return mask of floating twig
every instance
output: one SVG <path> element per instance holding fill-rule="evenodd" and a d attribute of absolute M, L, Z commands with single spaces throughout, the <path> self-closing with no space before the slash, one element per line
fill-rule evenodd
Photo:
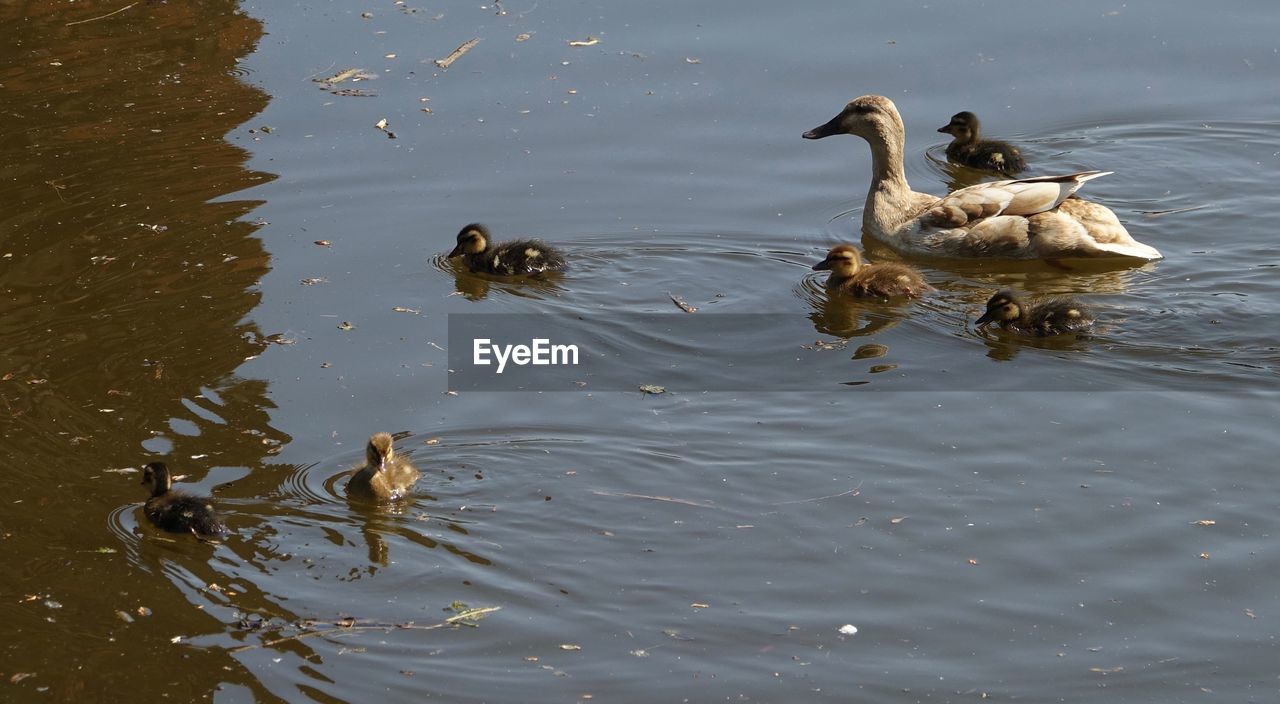
<path fill-rule="evenodd" d="M 1205 205 L 1197 205 L 1195 206 L 1191 206 L 1164 210 L 1146 211 L 1139 210 L 1138 213 L 1151 217 L 1157 217 L 1165 215 L 1181 213 L 1193 211 L 1209 207 Z"/>
<path fill-rule="evenodd" d="M 448 69 L 451 64 L 478 44 L 480 40 L 479 38 L 474 38 L 465 42 L 446 57 L 442 59 L 438 59 L 434 62 L 440 69 Z"/>
<path fill-rule="evenodd" d="M 688 500 L 669 497 L 648 495 L 626 492 L 618 492 L 599 490 L 593 490 L 593 494 L 604 496 L 645 499 L 649 500 L 667 502 L 701 508 L 720 508 L 709 502 L 697 502 Z"/>
<path fill-rule="evenodd" d="M 268 647 L 312 637 L 324 636 L 336 633 L 376 630 L 432 630 L 461 625 L 477 626 L 469 622 L 500 610 L 500 606 L 469 609 L 448 618 L 441 622 L 428 625 L 420 625 L 410 622 L 395 624 L 382 623 L 361 625 L 353 618 L 347 618 L 334 623 L 333 627 L 308 631 L 255 644 L 247 644 L 228 649 L 227 652 L 233 654 Z"/>
<path fill-rule="evenodd" d="M 109 13 L 100 16 L 78 21 L 68 22 L 63 26 L 70 26 L 82 24 L 107 18 L 125 11 L 139 4 L 137 1 L 119 9 Z"/>
<path fill-rule="evenodd" d="M 832 495 L 823 496 L 797 500 L 778 502 L 773 505 L 793 504 L 817 501 L 845 496 L 856 496 L 860 495 L 860 491 L 861 481 L 858 485 L 846 491 Z"/>
<path fill-rule="evenodd" d="M 667 292 L 667 294 L 674 304 L 686 313 L 694 313 L 699 309 L 685 302 L 682 298 Z"/>

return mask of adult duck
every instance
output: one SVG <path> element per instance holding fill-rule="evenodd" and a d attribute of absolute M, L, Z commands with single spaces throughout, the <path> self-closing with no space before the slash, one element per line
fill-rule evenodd
<path fill-rule="evenodd" d="M 910 190 L 903 166 L 904 125 L 893 101 L 881 96 L 869 95 L 854 99 L 832 120 L 803 134 L 805 139 L 818 139 L 837 134 L 849 134 L 865 138 L 872 150 L 872 178 L 863 213 L 862 233 L 907 257 L 1042 259 L 1125 259 L 1150 261 L 1164 258 L 1156 249 L 1132 239 L 1113 212 L 1103 206 L 1071 196 L 1084 182 L 1111 172 L 1096 171 L 986 183 L 963 188 L 941 198 Z"/>

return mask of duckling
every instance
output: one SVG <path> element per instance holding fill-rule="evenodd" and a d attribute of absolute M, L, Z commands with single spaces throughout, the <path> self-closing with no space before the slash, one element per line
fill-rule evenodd
<path fill-rule="evenodd" d="M 518 240 L 493 244 L 488 228 L 478 223 L 465 225 L 458 234 L 456 247 L 448 254 L 448 258 L 461 256 L 470 271 L 504 276 L 536 275 L 549 271 L 562 271 L 566 266 L 566 260 L 560 252 L 539 240 Z"/>
<path fill-rule="evenodd" d="M 975 323 L 980 326 L 995 322 L 1003 329 L 1023 334 L 1043 337 L 1065 333 L 1075 333 L 1087 329 L 1094 321 L 1093 314 L 1070 298 L 1061 297 L 1048 299 L 1027 304 L 1022 303 L 1012 291 L 1002 290 L 993 295 L 987 304 L 986 311 Z"/>
<path fill-rule="evenodd" d="M 1159 260 L 1163 256 L 1154 248 L 1133 239 L 1112 211 L 1101 205 L 1070 196 L 1087 181 L 1112 172 L 1096 171 L 985 183 L 961 189 L 941 198 L 912 190 L 907 181 L 903 161 L 905 129 L 894 102 L 883 96 L 867 95 L 853 100 L 832 120 L 804 133 L 803 138 L 815 140 L 838 134 L 850 134 L 866 139 L 872 150 L 872 176 L 862 215 L 862 236 L 875 240 L 905 257 L 1041 259 L 1046 260 L 1081 259 Z"/>
<path fill-rule="evenodd" d="M 169 532 L 184 533 L 189 532 L 202 540 L 215 540 L 228 531 L 225 525 L 218 519 L 208 498 L 195 496 L 171 489 L 172 478 L 166 464 L 153 461 L 145 466 L 141 484 L 149 487 L 152 496 L 144 503 L 144 514 L 156 526 Z"/>
<path fill-rule="evenodd" d="M 1009 175 L 1013 175 L 1025 169 L 1025 160 L 1017 148 L 1003 141 L 981 139 L 980 123 L 974 112 L 962 111 L 954 115 L 946 126 L 938 128 L 938 132 L 951 134 L 954 139 L 946 148 L 946 155 L 951 162 L 974 168 L 994 171 Z"/>
<path fill-rule="evenodd" d="M 826 282 L 828 289 L 863 297 L 889 298 L 896 296 L 917 297 L 933 289 L 913 267 L 895 263 L 863 264 L 857 248 L 843 243 L 830 249 L 825 259 L 812 267 L 814 271 L 827 270 L 832 271 Z"/>
<path fill-rule="evenodd" d="M 366 463 L 360 467 L 347 483 L 347 493 L 364 498 L 371 498 L 383 501 L 393 501 L 402 498 L 418 479 L 421 474 L 407 459 L 394 455 L 393 438 L 389 433 L 380 432 L 371 436 L 366 447 Z"/>

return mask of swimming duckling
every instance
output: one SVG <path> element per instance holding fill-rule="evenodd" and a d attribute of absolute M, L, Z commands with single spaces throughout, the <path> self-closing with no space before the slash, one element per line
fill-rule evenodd
<path fill-rule="evenodd" d="M 152 462 L 145 466 L 142 483 L 151 489 L 151 497 L 144 503 L 144 514 L 156 526 L 169 532 L 184 533 L 189 532 L 204 540 L 215 540 L 228 531 L 218 518 L 208 498 L 195 496 L 171 489 L 172 478 L 166 465 L 161 462 Z"/>
<path fill-rule="evenodd" d="M 539 240 L 520 240 L 498 243 L 491 242 L 490 232 L 484 225 L 475 223 L 464 226 L 458 235 L 456 247 L 448 254 L 448 258 L 461 256 L 471 272 L 508 276 L 535 275 L 548 271 L 560 271 L 566 267 L 565 258 L 560 252 Z"/>
<path fill-rule="evenodd" d="M 997 293 L 988 301 L 985 313 L 975 322 L 979 326 L 995 322 L 1003 329 L 1034 336 L 1046 336 L 1084 331 L 1094 322 L 1094 315 L 1070 298 L 1060 297 L 1024 304 L 1010 291 L 1004 290 Z"/>
<path fill-rule="evenodd" d="M 946 148 L 946 155 L 951 162 L 975 168 L 989 170 L 1011 175 L 1022 171 L 1026 165 L 1023 157 L 1017 148 L 1003 141 L 982 139 L 980 133 L 980 124 L 978 118 L 972 112 L 964 111 L 954 115 L 946 126 L 939 128 L 938 132 L 951 134 L 954 139 Z"/>
<path fill-rule="evenodd" d="M 833 247 L 825 259 L 812 267 L 814 271 L 825 270 L 832 271 L 826 282 L 828 289 L 863 297 L 889 298 L 896 296 L 917 297 L 933 289 L 913 267 L 895 263 L 884 263 L 864 265 L 857 249 L 847 243 Z"/>
<path fill-rule="evenodd" d="M 418 470 L 407 460 L 395 455 L 393 447 L 393 437 L 388 433 L 380 432 L 371 436 L 366 447 L 366 463 L 357 470 L 347 484 L 347 493 L 364 498 L 372 498 L 384 501 L 393 501 L 402 498 L 418 479 L 420 475 Z"/>

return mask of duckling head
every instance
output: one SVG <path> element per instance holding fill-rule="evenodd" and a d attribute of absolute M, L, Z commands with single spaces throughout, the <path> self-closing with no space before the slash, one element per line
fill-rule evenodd
<path fill-rule="evenodd" d="M 975 323 L 980 326 L 993 322 L 1003 322 L 1017 320 L 1021 315 L 1021 304 L 1011 291 L 1004 290 L 998 292 L 989 299 L 986 307 L 986 311 Z"/>
<path fill-rule="evenodd" d="M 172 480 L 170 473 L 166 465 L 162 462 L 154 462 L 147 464 L 144 468 L 142 481 L 141 483 L 149 488 L 153 496 L 159 496 L 170 490 Z"/>
<path fill-rule="evenodd" d="M 837 134 L 849 134 L 862 137 L 870 141 L 887 141 L 890 136 L 902 134 L 904 128 L 900 115 L 892 101 L 882 96 L 874 95 L 864 95 L 849 102 L 841 112 L 825 124 L 805 132 L 802 136 L 806 139 L 820 139 Z"/>
<path fill-rule="evenodd" d="M 830 249 L 825 259 L 811 267 L 814 271 L 830 270 L 833 276 L 840 278 L 852 277 L 861 268 L 862 262 L 857 249 L 851 245 L 843 244 Z"/>
<path fill-rule="evenodd" d="M 472 223 L 462 228 L 457 236 L 457 244 L 447 256 L 451 258 L 464 254 L 476 254 L 486 250 L 490 234 L 486 227 L 478 223 Z"/>
<path fill-rule="evenodd" d="M 969 141 L 976 138 L 979 133 L 980 126 L 978 118 L 973 112 L 963 111 L 953 115 L 947 125 L 938 129 L 938 133 L 948 133 L 961 142 Z"/>
<path fill-rule="evenodd" d="M 366 458 L 368 466 L 375 468 L 375 471 L 382 471 L 394 457 L 393 438 L 389 433 L 381 432 L 371 435 L 366 448 Z"/>

